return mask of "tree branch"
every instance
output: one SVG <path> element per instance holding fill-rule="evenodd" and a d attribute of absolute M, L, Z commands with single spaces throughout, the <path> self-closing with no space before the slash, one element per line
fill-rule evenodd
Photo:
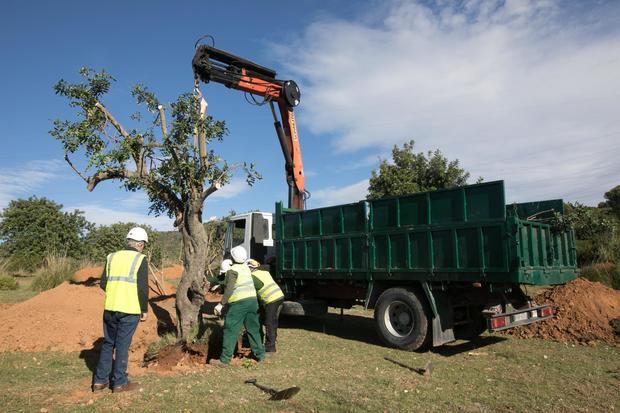
<path fill-rule="evenodd" d="M 158 105 L 158 109 L 159 113 L 160 121 L 162 132 L 164 139 L 166 139 L 168 134 L 167 128 L 167 124 L 164 107 L 163 105 Z"/>
<path fill-rule="evenodd" d="M 168 205 L 170 209 L 175 212 L 175 215 L 178 215 L 179 211 L 183 211 L 183 204 L 174 191 L 167 185 L 155 179 L 150 179 L 148 184 L 160 191 L 165 201 Z"/>
<path fill-rule="evenodd" d="M 70 166 L 76 173 L 79 177 L 81 177 L 84 181 L 88 183 L 88 179 L 78 170 L 70 160 L 67 152 L 65 150 L 65 154 L 64 158 L 66 161 Z"/>
<path fill-rule="evenodd" d="M 127 178 L 136 174 L 125 170 L 108 170 L 98 172 L 91 176 L 86 179 L 87 185 L 87 191 L 92 192 L 98 184 L 100 182 L 105 180 L 114 179 Z"/>
<path fill-rule="evenodd" d="M 130 135 L 128 133 L 123 127 L 116 119 L 101 103 L 97 101 L 95 104 L 95 107 L 102 111 L 105 116 L 112 124 L 123 137 L 127 139 L 130 139 Z"/>
<path fill-rule="evenodd" d="M 201 200 L 203 203 L 208 196 L 221 188 L 221 185 L 219 181 L 215 181 L 209 188 L 202 192 L 201 196 Z"/>

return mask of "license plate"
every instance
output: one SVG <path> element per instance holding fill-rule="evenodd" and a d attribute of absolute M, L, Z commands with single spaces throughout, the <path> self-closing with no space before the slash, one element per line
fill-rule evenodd
<path fill-rule="evenodd" d="M 525 320 L 529 319 L 528 318 L 528 313 L 526 312 L 524 313 L 515 314 L 513 317 L 513 321 L 515 322 Z"/>

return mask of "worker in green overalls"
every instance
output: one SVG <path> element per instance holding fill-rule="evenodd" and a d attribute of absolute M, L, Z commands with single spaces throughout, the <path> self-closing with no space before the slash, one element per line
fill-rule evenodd
<path fill-rule="evenodd" d="M 245 326 L 248 336 L 251 348 L 257 360 L 262 361 L 265 356 L 264 348 L 261 342 L 257 295 L 250 269 L 245 263 L 247 259 L 247 252 L 243 246 L 237 246 L 230 251 L 234 264 L 226 271 L 224 296 L 214 310 L 216 314 L 225 314 L 222 352 L 219 359 L 211 359 L 210 364 L 220 367 L 227 367 L 230 363 L 242 325 Z"/>

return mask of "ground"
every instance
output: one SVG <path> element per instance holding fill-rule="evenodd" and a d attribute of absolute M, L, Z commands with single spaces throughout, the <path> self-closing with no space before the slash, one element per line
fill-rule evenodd
<path fill-rule="evenodd" d="M 169 411 L 193 412 L 214 411 L 283 411 L 287 412 L 342 411 L 438 411 L 493 412 L 497 411 L 594 412 L 618 411 L 620 406 L 620 348 L 616 342 L 593 341 L 588 345 L 497 334 L 486 334 L 475 342 L 460 341 L 423 353 L 411 353 L 383 347 L 374 332 L 372 314 L 357 307 L 344 313 L 332 312 L 322 319 L 282 318 L 277 356 L 259 365 L 247 359 L 236 360 L 233 367 L 221 369 L 201 363 L 184 362 L 162 374 L 160 369 L 135 366 L 130 378 L 141 383 L 141 391 L 124 394 L 92 394 L 89 388 L 96 352 L 91 343 L 83 344 L 86 350 L 52 351 L 0 351 L 0 403 L 3 411 L 47 412 L 60 411 L 130 411 L 134 412 Z M 252 377 L 260 384 L 280 389 L 295 385 L 301 388 L 300 393 L 288 401 L 273 402 L 259 389 L 243 382 Z M 43 311 L 51 315 L 50 301 L 58 292 L 47 292 L 21 304 L 12 304 L 2 310 L 8 313 L 19 308 L 29 308 L 31 313 L 37 313 L 30 305 L 39 301 Z M 165 312 L 169 298 L 157 297 L 160 316 Z M 90 289 L 83 282 L 58 289 L 63 293 L 76 288 Z M 430 376 L 419 372 L 430 361 L 434 367 Z M 31 342 L 36 343 L 37 330 L 30 328 Z M 72 338 L 67 340 L 68 346 L 79 346 L 79 341 Z M 41 336 L 51 320 L 40 326 Z M 81 328 L 85 337 L 95 334 Z"/>

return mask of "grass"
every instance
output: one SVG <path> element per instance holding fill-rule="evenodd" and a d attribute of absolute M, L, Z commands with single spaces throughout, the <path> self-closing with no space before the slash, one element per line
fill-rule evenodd
<path fill-rule="evenodd" d="M 43 291 L 51 289 L 72 278 L 75 270 L 75 264 L 70 257 L 51 255 L 46 257 L 44 265 L 36 270 L 34 274 L 35 278 L 31 286 L 34 291 Z"/>
<path fill-rule="evenodd" d="M 33 281 L 34 277 L 23 277 L 15 277 L 16 282 L 17 280 L 18 288 L 15 290 L 0 290 L 0 304 L 15 304 L 26 300 L 31 298 L 38 293 L 31 289 L 31 285 Z"/>
<path fill-rule="evenodd" d="M 286 318 L 282 320 L 277 357 L 255 368 L 239 365 L 224 369 L 209 367 L 175 376 L 146 375 L 138 378 L 144 390 L 131 394 L 115 395 L 108 392 L 95 396 L 88 392 L 91 372 L 78 353 L 0 353 L 0 403 L 6 411 L 83 411 L 107 412 L 120 410 L 136 412 L 167 411 L 193 412 L 214 411 L 288 412 L 435 411 L 493 412 L 498 411 L 583 412 L 620 410 L 620 348 L 602 344 L 593 347 L 575 346 L 540 340 L 524 340 L 486 334 L 478 343 L 460 341 L 425 353 L 411 353 L 383 347 L 377 342 L 368 313 L 357 310 L 346 312 L 343 318 L 334 313 L 323 319 Z M 257 378 L 259 383 L 280 389 L 295 385 L 301 387 L 301 392 L 289 401 L 267 402 L 268 396 L 243 380 Z M 433 374 L 428 378 L 412 370 L 423 366 L 430 360 L 434 366 Z"/>
<path fill-rule="evenodd" d="M 5 275 L 0 275 L 0 291 L 5 290 L 15 290 L 19 287 L 18 286 L 17 282 L 13 276 Z"/>

